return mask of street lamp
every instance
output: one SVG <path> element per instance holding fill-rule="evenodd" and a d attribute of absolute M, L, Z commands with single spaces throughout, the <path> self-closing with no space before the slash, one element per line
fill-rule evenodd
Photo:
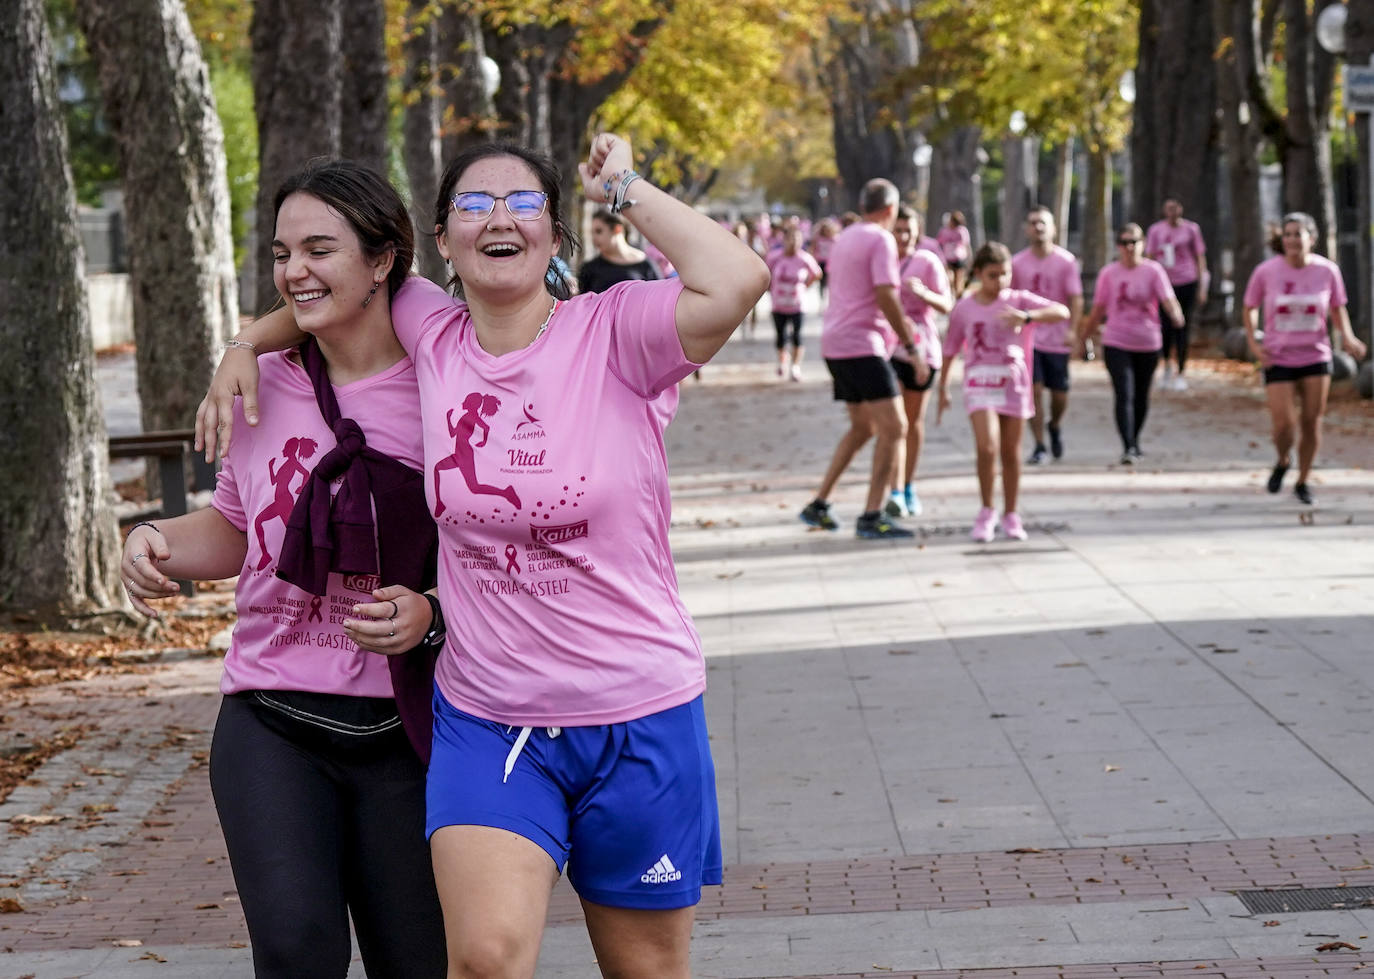
<path fill-rule="evenodd" d="M 1337 3 L 1325 7 L 1319 15 L 1315 27 L 1318 42 L 1328 53 L 1345 56 L 1343 87 L 1346 111 L 1356 115 L 1356 154 L 1358 165 L 1357 208 L 1357 280 L 1354 291 L 1357 298 L 1357 321 L 1354 325 L 1356 333 L 1372 347 L 1371 339 L 1374 335 L 1374 275 L 1371 268 L 1371 166 L 1370 115 L 1374 110 L 1374 60 L 1371 56 L 1371 37 L 1374 33 L 1374 0 L 1349 0 L 1349 4 Z M 1367 361 L 1358 372 L 1357 385 L 1364 397 L 1374 396 L 1374 361 Z"/>

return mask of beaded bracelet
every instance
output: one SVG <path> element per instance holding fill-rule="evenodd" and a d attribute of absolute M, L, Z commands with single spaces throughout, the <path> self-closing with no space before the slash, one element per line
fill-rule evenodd
<path fill-rule="evenodd" d="M 146 521 L 141 521 L 134 524 L 130 529 L 130 533 L 137 528 L 146 526 L 158 533 L 162 535 L 162 531 L 153 523 Z"/>

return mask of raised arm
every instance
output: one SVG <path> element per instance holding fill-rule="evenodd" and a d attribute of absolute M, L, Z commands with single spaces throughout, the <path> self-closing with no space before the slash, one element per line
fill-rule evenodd
<path fill-rule="evenodd" d="M 233 398 L 242 394 L 245 417 L 250 426 L 256 426 L 258 419 L 257 393 L 258 373 L 256 355 L 297 346 L 306 336 L 297 327 L 291 311 L 284 306 L 259 318 L 238 334 L 225 351 L 205 397 L 197 409 L 194 446 L 197 451 L 204 450 L 206 462 L 213 462 L 217 450 L 222 459 L 228 452 L 233 422 Z"/>
<path fill-rule="evenodd" d="M 770 274 L 762 259 L 746 244 L 711 219 L 641 179 L 625 180 L 633 171 L 633 154 L 629 143 L 621 137 L 603 133 L 594 138 L 588 161 L 578 166 L 587 198 L 599 203 L 614 203 L 618 195 L 625 201 L 624 217 L 673 264 L 684 287 L 676 308 L 677 331 L 685 354 L 692 362 L 707 362 L 720 348 L 769 286 Z"/>

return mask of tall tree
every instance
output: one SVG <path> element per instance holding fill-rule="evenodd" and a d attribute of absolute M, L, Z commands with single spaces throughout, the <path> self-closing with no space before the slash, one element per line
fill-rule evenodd
<path fill-rule="evenodd" d="M 402 129 L 402 154 L 410 191 L 410 212 L 416 232 L 416 250 L 420 274 L 440 284 L 447 281 L 446 265 L 433 243 L 433 207 L 441 169 L 440 140 L 444 108 L 443 91 L 438 78 L 441 63 L 439 15 L 437 7 L 428 0 L 409 0 L 402 47 L 405 64 Z"/>
<path fill-rule="evenodd" d="M 1212 0 L 1141 0 L 1138 59 L 1134 76 L 1136 93 L 1130 142 L 1133 192 L 1129 206 L 1131 218 L 1145 225 L 1159 216 L 1166 197 L 1179 199 L 1189 218 L 1198 222 L 1208 243 L 1219 243 L 1220 220 L 1217 204 L 1218 150 L 1215 121 L 1217 81 L 1213 58 Z"/>
<path fill-rule="evenodd" d="M 189 427 L 208 383 L 223 339 L 237 331 L 238 305 L 223 138 L 204 60 L 180 0 L 77 0 L 76 8 L 87 45 L 98 66 L 104 112 L 117 140 L 124 195 L 142 426 L 147 431 Z"/>
<path fill-rule="evenodd" d="M 263 312 L 276 300 L 269 244 L 274 232 L 273 196 L 283 180 L 312 157 L 338 155 L 341 144 L 342 39 L 341 0 L 255 0 L 251 29 L 253 82 L 259 139 L 259 171 L 254 248 L 250 258 L 253 264 L 253 306 Z"/>
<path fill-rule="evenodd" d="M 91 344 L 83 262 L 65 134 L 52 71 L 52 52 L 42 0 L 15 0 L 0 21 L 0 130 L 6 134 L 5 154 L 0 155 L 0 295 L 0 335 L 9 365 L 0 393 L 0 607 L 35 609 L 45 621 L 126 603 L 117 574 L 119 544 L 114 516 L 107 502 L 110 488 L 105 430 Z"/>
<path fill-rule="evenodd" d="M 382 0 L 340 0 L 340 20 L 345 27 L 340 34 L 340 54 L 342 65 L 340 99 L 340 134 L 339 155 L 366 165 L 385 178 L 389 172 L 388 134 L 390 111 L 388 92 L 389 67 L 385 39 L 386 12 Z"/>
<path fill-rule="evenodd" d="M 1259 169 L 1262 134 L 1258 113 L 1249 109 L 1249 81 L 1262 64 L 1261 35 L 1254 26 L 1260 12 L 1258 0 L 1213 0 L 1213 24 L 1218 43 L 1215 61 L 1219 110 L 1223 131 L 1223 143 L 1230 187 L 1233 260 L 1232 280 L 1243 289 L 1253 270 L 1266 256 L 1259 185 Z"/>
<path fill-rule="evenodd" d="M 1315 42 L 1315 18 L 1320 10 L 1340 0 L 1320 0 L 1309 9 L 1309 0 L 1284 0 L 1282 12 L 1284 26 L 1285 112 L 1282 122 L 1271 117 L 1271 124 L 1278 128 L 1284 180 L 1284 210 L 1304 210 L 1316 219 L 1319 231 L 1318 251 L 1329 257 L 1335 257 L 1335 213 L 1330 133 L 1331 100 L 1334 76 L 1334 59 Z M 1275 107 L 1266 99 L 1261 102 L 1263 110 L 1276 116 Z"/>

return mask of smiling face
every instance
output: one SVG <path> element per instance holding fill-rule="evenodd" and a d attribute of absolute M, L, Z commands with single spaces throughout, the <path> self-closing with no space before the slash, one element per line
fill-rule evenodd
<path fill-rule="evenodd" d="M 905 257 L 914 251 L 914 237 L 911 223 L 908 219 L 900 217 L 893 224 L 892 232 L 896 241 L 899 256 Z"/>
<path fill-rule="evenodd" d="M 277 214 L 276 235 L 271 247 L 274 258 L 274 283 L 292 310 L 301 330 L 316 334 L 327 329 L 356 323 L 364 313 L 363 303 L 373 285 L 379 283 L 384 295 L 386 274 L 390 265 L 390 254 L 371 262 L 364 254 L 356 232 L 338 212 L 311 194 L 299 191 L 286 197 Z"/>
<path fill-rule="evenodd" d="M 1281 239 L 1284 255 L 1291 259 L 1304 259 L 1311 251 L 1314 237 L 1304 223 L 1297 221 L 1289 221 L 1282 224 Z"/>
<path fill-rule="evenodd" d="M 533 290 L 543 291 L 549 263 L 559 246 L 549 210 L 533 221 L 515 220 L 503 201 L 497 201 L 491 214 L 481 221 L 461 221 L 451 207 L 436 239 L 440 253 L 450 261 L 468 299 L 497 300 Z M 520 190 L 542 190 L 535 172 L 519 158 L 503 155 L 478 159 L 459 175 L 450 196 L 468 192 L 484 192 L 499 198 Z"/>

